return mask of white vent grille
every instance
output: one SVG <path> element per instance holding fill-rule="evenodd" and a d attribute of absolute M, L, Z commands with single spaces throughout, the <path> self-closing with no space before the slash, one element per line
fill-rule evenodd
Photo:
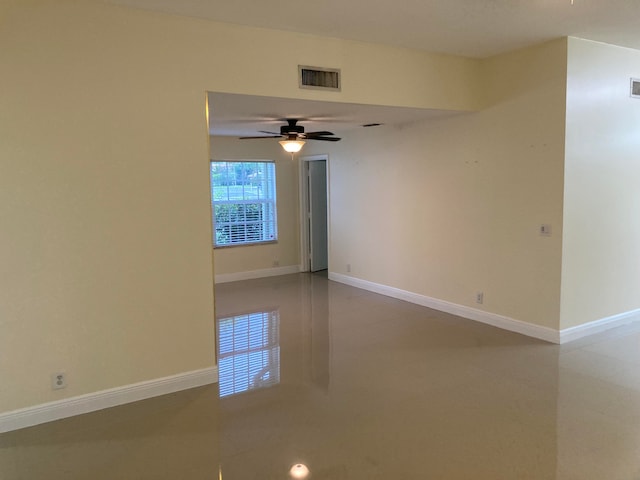
<path fill-rule="evenodd" d="M 340 91 L 341 87 L 340 70 L 327 68 L 304 66 L 299 65 L 298 69 L 299 73 L 299 87 L 307 89 L 318 89 L 336 91 Z"/>
<path fill-rule="evenodd" d="M 640 98 L 640 79 L 635 78 L 631 78 L 631 97 L 638 98 Z"/>

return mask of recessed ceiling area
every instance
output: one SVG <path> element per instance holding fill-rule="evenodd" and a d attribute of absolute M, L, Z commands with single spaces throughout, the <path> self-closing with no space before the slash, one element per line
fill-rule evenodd
<path fill-rule="evenodd" d="M 397 0 L 393 2 L 362 0 L 324 0 L 320 2 L 302 2 L 250 0 L 217 1 L 207 0 L 103 0 L 109 3 L 230 23 L 361 41 L 479 58 L 483 58 L 565 36 L 571 36 L 633 48 L 640 49 L 640 6 L 637 0 L 520 0 Z"/>
<path fill-rule="evenodd" d="M 395 107 L 306 100 L 221 93 L 208 93 L 210 126 L 210 135 L 229 136 L 251 136 L 262 135 L 261 130 L 277 132 L 286 118 L 297 118 L 307 131 L 328 130 L 341 137 L 350 130 L 360 128 L 365 124 L 399 125 L 411 123 L 423 120 L 455 115 L 457 112 L 438 110 L 402 107 Z"/>

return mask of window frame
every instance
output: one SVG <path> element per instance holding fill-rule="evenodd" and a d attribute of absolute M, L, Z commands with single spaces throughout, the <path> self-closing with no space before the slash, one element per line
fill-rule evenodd
<path fill-rule="evenodd" d="M 277 193 L 277 172 L 275 160 L 254 159 L 230 160 L 210 160 L 210 185 L 213 233 L 212 243 L 214 249 L 270 244 L 278 242 Z M 244 227 L 244 241 L 233 241 L 237 234 L 226 232 L 230 239 L 228 243 L 218 243 L 218 229 L 221 222 L 216 222 L 216 208 L 223 205 L 235 206 L 248 205 L 261 205 L 260 219 L 256 220 L 247 219 L 247 211 L 246 207 L 241 208 L 244 221 L 236 221 L 222 222 L 227 228 Z M 214 167 L 217 165 L 227 169 L 238 164 L 243 164 L 241 173 L 254 169 L 256 164 L 268 164 L 269 171 L 265 173 L 265 177 L 256 184 L 249 184 L 257 189 L 256 196 L 247 195 L 245 188 L 247 184 L 245 180 L 238 184 L 229 182 L 228 176 L 224 185 L 216 184 L 214 178 Z M 260 240 L 247 239 L 247 236 L 254 234 L 247 231 L 247 226 L 255 227 L 261 225 Z M 242 198 L 230 199 L 230 187 L 241 187 Z M 227 187 L 227 199 L 216 199 L 216 188 Z M 244 167 L 249 164 L 249 168 Z"/>

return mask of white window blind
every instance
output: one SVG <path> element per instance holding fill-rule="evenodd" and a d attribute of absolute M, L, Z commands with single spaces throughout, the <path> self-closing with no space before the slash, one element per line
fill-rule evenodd
<path fill-rule="evenodd" d="M 213 208 L 214 246 L 226 246 L 268 242 L 277 240 L 276 181 L 275 176 L 275 163 L 264 161 L 211 161 L 211 183 Z"/>
<path fill-rule="evenodd" d="M 278 384 L 280 379 L 279 315 L 277 311 L 257 312 L 218 319 L 219 359 L 219 381 L 220 397 L 222 397 Z"/>

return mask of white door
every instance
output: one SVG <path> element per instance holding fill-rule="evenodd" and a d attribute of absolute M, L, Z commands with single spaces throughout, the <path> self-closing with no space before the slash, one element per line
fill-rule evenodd
<path fill-rule="evenodd" d="M 309 173 L 308 178 L 309 225 L 310 269 L 313 272 L 328 269 L 328 249 L 327 245 L 328 241 L 327 228 L 327 185 L 326 160 L 316 160 L 308 162 L 308 169 Z"/>

